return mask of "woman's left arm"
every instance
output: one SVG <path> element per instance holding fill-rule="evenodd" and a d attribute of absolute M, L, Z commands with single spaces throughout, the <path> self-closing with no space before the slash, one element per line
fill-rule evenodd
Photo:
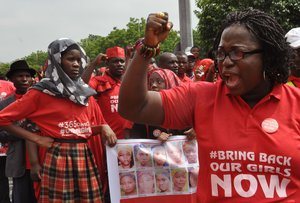
<path fill-rule="evenodd" d="M 117 140 L 116 134 L 114 132 L 110 127 L 108 124 L 102 124 L 104 125 L 94 126 L 92 128 L 92 134 L 94 135 L 101 134 L 101 138 L 105 141 L 107 141 L 107 144 L 111 147 L 112 147 L 116 144 Z"/>

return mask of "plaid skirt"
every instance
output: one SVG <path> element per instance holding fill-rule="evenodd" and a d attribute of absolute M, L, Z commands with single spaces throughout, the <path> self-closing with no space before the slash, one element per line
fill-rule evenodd
<path fill-rule="evenodd" d="M 64 202 L 73 203 L 101 203 L 103 198 L 100 178 L 94 157 L 86 143 L 68 143 L 54 142 L 52 147 L 48 149 L 45 158 L 42 171 L 41 190 L 39 201 L 41 203 L 60 203 Z"/>

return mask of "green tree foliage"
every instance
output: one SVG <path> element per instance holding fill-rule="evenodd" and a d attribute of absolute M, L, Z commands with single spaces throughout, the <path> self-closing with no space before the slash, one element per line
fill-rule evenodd
<path fill-rule="evenodd" d="M 9 68 L 9 65 L 11 64 L 7 63 L 0 63 L 0 79 L 6 78 L 5 77 L 5 75 Z"/>
<path fill-rule="evenodd" d="M 273 15 L 278 21 L 286 32 L 294 27 L 299 27 L 300 11 L 300 0 L 279 0 L 275 1 L 267 0 L 242 0 L 244 1 L 236 0 L 196 0 L 197 6 L 200 10 L 195 12 L 199 20 L 199 21 L 196 33 L 194 36 L 198 34 L 197 39 L 195 44 L 200 45 L 204 51 L 209 50 L 212 46 L 213 41 L 216 34 L 222 21 L 228 13 L 232 11 L 245 9 L 250 7 L 262 10 Z"/>
<path fill-rule="evenodd" d="M 134 18 L 130 18 L 130 22 L 126 26 L 126 28 L 122 29 L 114 28 L 106 37 L 95 35 L 91 35 L 87 38 L 80 41 L 80 43 L 86 51 L 88 56 L 93 59 L 100 53 L 105 53 L 107 48 L 115 46 L 119 46 L 124 48 L 128 45 L 134 45 L 136 41 L 144 35 L 145 26 L 145 22 L 146 22 L 144 18 L 138 19 Z M 172 30 L 169 36 L 161 45 L 161 51 L 166 52 L 173 52 L 177 44 L 180 40 L 179 35 L 177 31 Z"/>
<path fill-rule="evenodd" d="M 37 70 L 42 66 L 42 67 L 44 66 L 47 59 L 47 53 L 43 51 L 36 51 L 38 52 L 34 52 L 24 58 L 26 60 L 30 67 L 31 67 Z"/>
<path fill-rule="evenodd" d="M 47 53 L 43 51 L 38 51 L 36 52 L 32 52 L 29 56 L 25 56 L 25 57 L 21 59 L 25 59 L 30 67 L 36 70 L 37 70 L 41 67 L 43 67 L 46 61 L 47 57 Z M 9 68 L 10 64 L 11 63 L 1 63 L 0 66 L 0 76 L 4 77 Z"/>
<path fill-rule="evenodd" d="M 115 46 L 119 46 L 124 48 L 128 45 L 134 45 L 136 41 L 144 35 L 144 33 L 146 22 L 144 18 L 138 19 L 134 18 L 130 18 L 129 22 L 124 29 L 119 29 L 115 27 L 106 37 L 102 36 L 90 34 L 87 38 L 80 40 L 80 44 L 85 50 L 88 56 L 93 59 L 100 53 L 105 53 L 107 48 Z M 28 56 L 23 57 L 28 63 L 31 67 L 37 70 L 42 66 L 44 66 L 45 62 L 47 58 L 47 53 L 43 51 L 36 51 L 38 52 L 33 52 Z M 169 36 L 161 45 L 161 51 L 166 52 L 173 52 L 173 51 L 180 40 L 179 33 L 180 32 L 172 30 Z M 3 77 L 7 71 L 10 65 L 9 63 L 2 63 L 0 66 L 0 73 Z"/>

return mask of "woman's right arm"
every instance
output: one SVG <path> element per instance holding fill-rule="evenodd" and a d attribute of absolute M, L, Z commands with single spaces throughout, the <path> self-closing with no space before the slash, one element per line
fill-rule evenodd
<path fill-rule="evenodd" d="M 147 123 L 154 125 L 161 125 L 164 119 L 164 113 L 161 98 L 159 92 L 148 91 L 147 84 L 147 66 L 150 60 L 145 58 L 140 54 L 140 50 L 138 49 L 124 76 L 121 87 L 120 91 L 119 96 L 118 112 L 125 118 L 134 122 Z M 147 20 L 146 28 L 145 33 L 144 44 L 150 47 L 157 47 L 159 43 L 166 39 L 172 27 L 172 23 L 168 22 L 168 13 L 159 14 L 150 14 Z"/>
<path fill-rule="evenodd" d="M 49 137 L 46 137 L 40 136 L 36 134 L 22 128 L 18 126 L 11 124 L 9 125 L 7 125 L 1 126 L 1 128 L 14 135 L 21 138 L 34 142 L 40 146 L 48 148 L 50 148 L 53 142 L 53 139 Z"/>

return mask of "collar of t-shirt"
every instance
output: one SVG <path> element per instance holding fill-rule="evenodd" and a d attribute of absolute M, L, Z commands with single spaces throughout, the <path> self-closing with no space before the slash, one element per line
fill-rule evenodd
<path fill-rule="evenodd" d="M 15 93 L 16 100 L 17 99 L 19 99 L 24 95 L 20 94 Z"/>

